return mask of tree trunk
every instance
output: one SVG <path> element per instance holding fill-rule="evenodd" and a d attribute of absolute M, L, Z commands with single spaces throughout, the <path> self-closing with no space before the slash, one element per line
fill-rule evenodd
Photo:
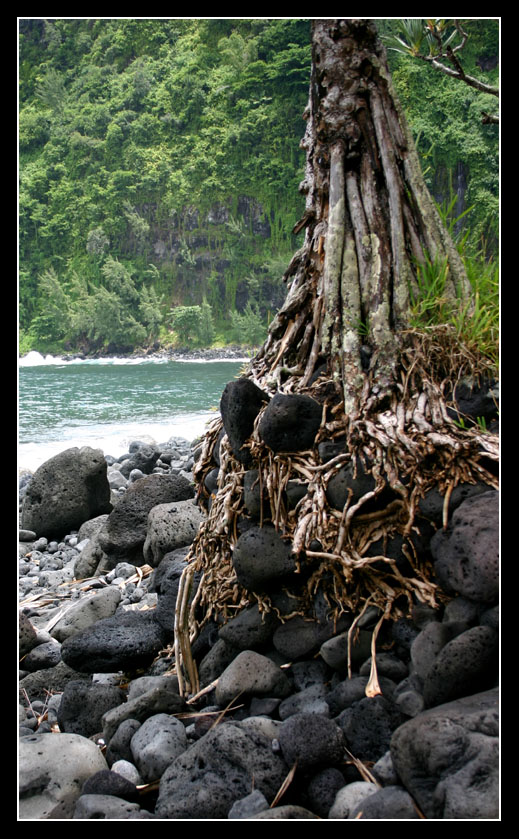
<path fill-rule="evenodd" d="M 290 366 L 288 353 L 273 358 L 271 349 L 298 312 L 298 335 L 303 336 L 311 320 L 314 327 L 314 350 L 307 362 L 302 384 L 307 384 L 319 359 L 328 358 L 333 376 L 343 384 L 346 414 L 357 413 L 366 378 L 366 354 L 370 354 L 370 393 L 385 393 L 395 380 L 400 334 L 409 326 L 410 294 L 417 292 L 417 270 L 426 253 L 432 261 L 448 261 L 449 270 L 445 293 L 450 298 L 470 296 L 470 290 L 461 259 L 442 223 L 424 182 L 412 138 L 392 88 L 384 51 L 371 20 L 315 20 L 312 27 L 313 59 L 304 147 L 307 151 L 306 176 L 301 188 L 307 194 L 305 245 L 293 260 L 288 276 L 294 275 L 288 297 L 272 326 L 269 340 L 260 356 L 271 372 L 285 358 Z M 293 355 L 297 342 L 291 333 L 287 346 Z M 301 316 L 303 302 L 311 304 L 305 321 Z M 255 364 L 255 374 L 260 376 L 264 369 Z"/>
<path fill-rule="evenodd" d="M 261 492 L 268 497 L 261 521 L 268 519 L 291 548 L 292 555 L 312 570 L 298 601 L 321 592 L 337 616 L 349 609 L 359 616 L 368 604 L 378 606 L 382 618 L 406 615 L 417 599 L 435 607 L 440 597 L 431 570 L 416 557 L 410 538 L 417 531 L 416 512 L 421 497 L 434 487 L 447 499 L 456 483 L 481 481 L 497 487 L 492 464 L 498 457 L 494 438 L 458 427 L 450 419 L 446 401 L 461 376 L 480 373 L 479 361 L 454 341 L 446 328 L 422 334 L 410 328 L 410 295 L 417 292 L 417 266 L 425 257 L 449 265 L 445 296 L 469 299 L 469 285 L 461 260 L 442 223 L 425 186 L 414 145 L 392 87 L 384 52 L 372 20 L 313 20 L 312 25 L 313 60 L 304 147 L 307 155 L 306 174 L 300 189 L 306 194 L 306 210 L 295 231 L 305 228 L 305 244 L 293 257 L 284 277 L 289 286 L 286 300 L 272 323 L 266 341 L 249 366 L 246 376 L 268 394 L 309 394 L 322 408 L 322 421 L 312 449 L 304 452 L 273 452 L 258 435 L 261 410 L 246 446 L 257 472 Z M 255 601 L 263 612 L 273 608 L 269 597 L 242 589 L 231 564 L 243 507 L 243 478 L 246 471 L 217 420 L 206 436 L 196 471 L 201 503 L 205 503 L 204 477 L 215 467 L 214 453 L 219 450 L 218 489 L 211 499 L 208 517 L 193 545 L 177 605 L 176 653 L 178 677 L 196 691 L 197 678 L 189 647 L 201 624 L 214 617 L 224 621 Z M 349 499 L 341 510 L 334 509 L 326 492 L 330 481 L 345 464 L 371 475 L 372 484 L 360 498 Z M 398 533 L 412 570 L 404 576 L 393 560 L 371 547 Z M 305 483 L 306 495 L 293 511 L 286 508 L 284 492 L 290 479 Z M 189 589 L 196 570 L 203 575 L 194 603 L 189 605 Z M 333 443 L 338 453 L 329 461 L 319 456 L 320 443 Z M 364 505 L 379 500 L 375 512 Z"/>

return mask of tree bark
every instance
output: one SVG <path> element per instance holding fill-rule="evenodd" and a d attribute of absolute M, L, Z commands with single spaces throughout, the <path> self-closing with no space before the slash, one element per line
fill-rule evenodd
<path fill-rule="evenodd" d="M 333 377 L 343 382 L 345 413 L 357 412 L 366 377 L 361 353 L 370 351 L 371 390 L 385 394 L 395 379 L 400 334 L 409 326 L 410 292 L 416 292 L 418 266 L 426 254 L 431 260 L 448 261 L 447 296 L 470 298 L 470 287 L 459 255 L 443 225 L 425 184 L 414 144 L 391 83 L 384 50 L 372 21 L 361 19 L 339 20 L 313 20 L 312 25 L 313 58 L 306 132 L 302 144 L 307 152 L 306 178 L 300 188 L 306 193 L 305 244 L 285 277 L 292 282 L 287 299 L 271 327 L 270 342 L 273 346 L 304 302 L 310 303 L 306 320 L 298 323 L 298 335 L 307 342 L 312 322 L 319 345 L 305 367 L 301 384 L 307 384 L 318 361 L 327 357 Z M 260 357 L 270 368 L 270 376 L 276 375 L 272 362 L 292 368 L 295 345 L 293 334 L 273 360 L 269 352 L 269 339 Z M 256 365 L 255 372 L 261 376 L 262 368 Z M 316 322 L 316 307 L 321 313 Z"/>

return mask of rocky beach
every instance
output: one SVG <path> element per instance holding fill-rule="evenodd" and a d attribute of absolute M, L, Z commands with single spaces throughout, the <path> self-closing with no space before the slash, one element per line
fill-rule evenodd
<path fill-rule="evenodd" d="M 317 593 L 309 611 L 302 613 L 298 601 L 287 605 L 286 582 L 303 587 L 311 571 L 311 551 L 300 563 L 265 512 L 253 463 L 242 448 L 261 405 L 243 379 L 231 383 L 222 396 L 222 443 L 204 480 L 204 504 L 193 475 L 202 444 L 177 438 L 155 444 L 135 440 L 121 458 L 88 447 L 68 449 L 20 478 L 19 587 L 19 819 L 24 820 L 113 819 L 206 820 L 246 819 L 499 820 L 499 492 L 483 483 L 459 483 L 447 499 L 432 491 L 420 500 L 420 529 L 412 545 L 420 562 L 431 564 L 441 596 L 438 609 L 416 599 L 409 617 L 382 622 L 378 607 L 333 616 L 325 599 Z M 205 519 L 218 483 L 221 452 L 243 456 L 243 505 L 233 557 L 235 578 L 251 595 L 250 604 L 233 618 L 208 620 L 191 647 L 201 683 L 196 694 L 184 693 L 175 669 L 175 616 L 181 579 L 194 538 Z M 263 415 L 259 434 L 274 451 L 310 447 L 321 415 L 306 397 L 277 395 Z M 335 477 L 329 484 L 330 504 L 340 511 L 353 492 L 365 493 L 369 476 L 355 473 L 339 458 Z M 383 546 L 404 577 L 410 572 L 401 539 Z M 306 493 L 303 481 L 287 485 L 284 503 L 297 507 Z M 322 464 L 334 464 L 338 450 L 322 442 L 316 455 Z M 266 612 L 255 592 L 267 592 L 274 607 Z M 191 602 L 201 581 L 195 575 Z"/>

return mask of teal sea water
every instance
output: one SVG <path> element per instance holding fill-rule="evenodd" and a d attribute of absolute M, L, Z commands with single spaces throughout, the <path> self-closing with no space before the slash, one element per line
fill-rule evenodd
<path fill-rule="evenodd" d="M 244 365 L 244 361 L 173 361 L 162 359 L 104 359 L 73 361 L 31 353 L 19 362 L 18 386 L 19 392 L 18 417 L 18 469 L 33 471 L 47 459 L 72 446 L 101 448 L 105 454 L 117 457 L 126 452 L 132 440 L 164 442 L 175 435 L 191 441 L 203 433 L 207 424 L 217 416 L 222 391 L 227 383 L 239 375 Z"/>

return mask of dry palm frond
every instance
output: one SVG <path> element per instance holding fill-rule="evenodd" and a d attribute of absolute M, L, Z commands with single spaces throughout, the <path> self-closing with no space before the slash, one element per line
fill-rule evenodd
<path fill-rule="evenodd" d="M 367 782 L 375 784 L 377 787 L 381 787 L 380 783 L 371 772 L 366 764 L 359 759 L 354 756 L 348 749 L 344 749 L 349 759 L 347 762 L 353 764 L 363 779 Z"/>
<path fill-rule="evenodd" d="M 297 760 L 289 771 L 270 805 L 270 808 L 275 808 L 291 784 L 296 772 L 297 768 Z"/>

